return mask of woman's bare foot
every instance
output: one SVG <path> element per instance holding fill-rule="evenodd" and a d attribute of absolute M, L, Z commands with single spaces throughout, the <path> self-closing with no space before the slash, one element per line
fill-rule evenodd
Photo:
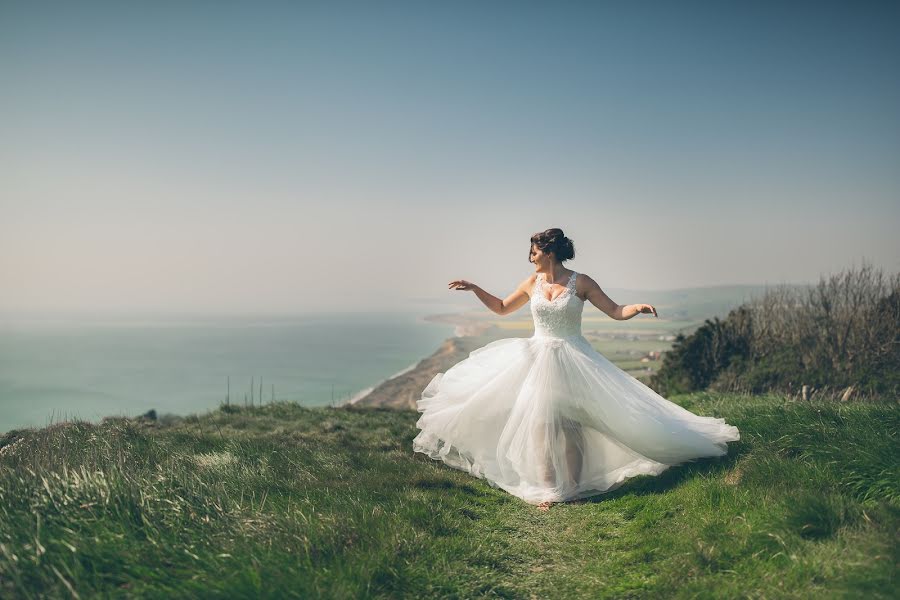
<path fill-rule="evenodd" d="M 537 505 L 538 509 L 544 511 L 549 511 L 550 506 L 554 503 L 550 501 L 544 501 Z"/>

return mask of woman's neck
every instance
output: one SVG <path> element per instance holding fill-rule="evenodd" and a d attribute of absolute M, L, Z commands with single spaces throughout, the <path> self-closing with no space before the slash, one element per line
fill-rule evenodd
<path fill-rule="evenodd" d="M 566 277 L 570 274 L 570 269 L 567 273 L 567 269 L 560 263 L 553 265 L 551 265 L 545 273 L 546 280 L 550 283 L 557 283 L 558 279 Z"/>

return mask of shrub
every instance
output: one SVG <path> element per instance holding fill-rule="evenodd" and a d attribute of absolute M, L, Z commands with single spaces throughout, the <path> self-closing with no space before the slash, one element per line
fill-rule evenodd
<path fill-rule="evenodd" d="M 672 349 L 664 356 L 660 370 L 651 378 L 650 385 L 662 394 L 682 393 L 705 389 L 759 393 L 770 391 L 799 392 L 804 384 L 813 389 L 832 389 L 835 394 L 852 385 L 858 395 L 896 396 L 900 379 L 900 273 L 885 278 L 884 273 L 865 263 L 858 269 L 849 269 L 820 280 L 817 285 L 804 288 L 779 286 L 731 311 L 724 320 L 708 320 L 689 336 L 678 335 Z"/>

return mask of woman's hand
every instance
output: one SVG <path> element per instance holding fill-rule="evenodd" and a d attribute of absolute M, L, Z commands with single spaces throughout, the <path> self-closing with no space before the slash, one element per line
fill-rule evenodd
<path fill-rule="evenodd" d="M 454 289 L 462 291 L 470 291 L 479 286 L 465 280 L 455 280 L 448 284 L 449 289 Z"/>
<path fill-rule="evenodd" d="M 658 319 L 658 315 L 656 309 L 652 305 L 646 304 L 636 304 L 635 306 L 638 310 L 639 313 L 652 313 Z"/>

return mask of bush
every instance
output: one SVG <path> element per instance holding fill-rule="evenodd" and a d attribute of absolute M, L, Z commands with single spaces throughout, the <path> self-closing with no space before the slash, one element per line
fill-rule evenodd
<path fill-rule="evenodd" d="M 662 366 L 656 375 L 652 378 L 651 383 L 666 394 L 684 393 L 705 389 L 724 371 L 734 362 L 739 362 L 749 357 L 752 325 L 750 312 L 743 306 L 731 311 L 724 322 L 717 317 L 712 320 L 707 319 L 692 335 L 687 337 L 682 334 L 678 334 L 671 350 L 664 355 Z"/>
<path fill-rule="evenodd" d="M 664 357 L 659 371 L 651 378 L 650 385 L 660 393 L 669 395 L 707 389 L 759 393 L 771 391 L 798 393 L 804 384 L 812 389 L 832 389 L 835 394 L 850 386 L 860 395 L 895 397 L 900 386 L 900 273 L 885 278 L 883 272 L 864 263 L 860 269 L 850 269 L 820 280 L 816 286 L 805 288 L 777 287 L 730 312 L 725 320 L 707 320 L 691 336 L 678 335 L 672 348 Z"/>

